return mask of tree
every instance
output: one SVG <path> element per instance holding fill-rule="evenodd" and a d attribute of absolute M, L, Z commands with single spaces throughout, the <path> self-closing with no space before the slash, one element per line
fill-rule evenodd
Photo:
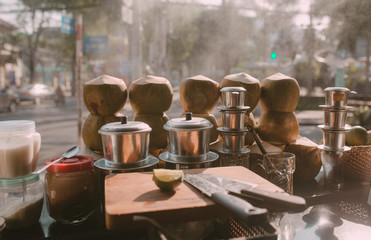
<path fill-rule="evenodd" d="M 366 61 L 365 76 L 367 89 L 369 89 L 370 83 L 370 71 L 371 37 L 371 13 L 371 0 L 359 0 L 355 1 L 351 0 L 344 0 L 340 2 L 336 9 L 335 18 L 339 20 L 341 23 L 339 31 L 339 36 L 340 42 L 339 47 L 349 50 L 354 53 L 357 40 L 362 39 L 366 42 Z"/>
<path fill-rule="evenodd" d="M 313 5 L 314 9 L 314 13 L 318 16 L 329 16 L 331 19 L 330 25 L 326 30 L 327 41 L 330 46 L 336 46 L 338 50 L 345 50 L 353 56 L 356 56 L 356 47 L 359 40 L 365 41 L 366 45 L 365 49 L 366 65 L 364 75 L 366 86 L 363 88 L 365 93 L 368 93 L 370 88 L 370 73 L 371 37 L 371 1 L 367 0 L 355 0 L 357 1 L 349 0 L 316 0 Z"/>
<path fill-rule="evenodd" d="M 39 47 L 40 43 L 40 37 L 42 33 L 43 29 L 47 24 L 50 18 L 49 14 L 42 10 L 41 11 L 42 0 L 21 0 L 23 7 L 17 16 L 17 20 L 18 24 L 22 27 L 26 41 L 26 60 L 29 71 L 29 79 L 32 84 L 35 80 L 35 67 L 37 63 L 37 51 Z"/>

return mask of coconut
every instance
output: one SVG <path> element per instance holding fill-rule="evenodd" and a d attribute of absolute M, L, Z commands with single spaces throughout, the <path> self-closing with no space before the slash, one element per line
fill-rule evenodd
<path fill-rule="evenodd" d="M 243 72 L 239 73 L 225 76 L 221 83 L 221 88 L 226 87 L 242 87 L 246 89 L 245 96 L 244 105 L 249 107 L 251 108 L 247 110 L 248 113 L 253 111 L 258 103 L 261 95 L 261 90 L 260 81 L 257 79 Z"/>
<path fill-rule="evenodd" d="M 172 101 L 173 95 L 173 91 L 172 87 L 170 83 L 166 78 L 148 75 L 143 77 L 132 82 L 129 91 L 129 95 L 130 103 L 133 109 L 137 114 L 141 114 L 154 113 L 160 114 L 166 111 L 170 108 Z"/>
<path fill-rule="evenodd" d="M 116 116 L 111 116 L 95 115 L 89 114 L 87 118 L 84 123 L 82 131 L 82 136 L 85 146 L 89 148 L 94 151 L 102 152 L 103 150 L 101 136 L 98 132 L 99 129 L 104 125 L 108 123 L 120 121 L 120 117 Z"/>
<path fill-rule="evenodd" d="M 250 112 L 249 114 L 245 115 L 244 124 L 244 126 L 251 125 L 255 130 L 257 126 L 255 119 L 253 115 L 254 114 Z M 245 145 L 252 145 L 254 142 L 255 141 L 252 135 L 248 131 L 245 136 Z"/>
<path fill-rule="evenodd" d="M 150 140 L 149 145 L 150 151 L 154 151 L 156 149 L 162 149 L 167 147 L 167 134 L 163 127 L 165 123 L 169 120 L 169 118 L 165 113 L 161 113 L 159 114 L 136 114 L 134 117 L 134 121 L 140 121 L 145 123 L 149 125 L 152 129 L 151 133 L 150 134 Z"/>
<path fill-rule="evenodd" d="M 260 138 L 264 141 L 270 142 L 271 144 L 278 145 L 292 143 L 298 138 L 299 134 L 299 125 L 296 117 L 294 113 L 290 112 L 264 112 L 261 116 L 258 121 L 257 131 Z"/>
<path fill-rule="evenodd" d="M 87 82 L 84 86 L 83 91 L 83 99 L 86 106 L 89 112 L 94 115 L 103 115 L 112 116 L 121 111 L 125 104 L 127 99 L 127 88 L 125 83 L 122 79 L 116 78 L 106 75 L 102 75 L 97 78 Z"/>
<path fill-rule="evenodd" d="M 298 180 L 311 180 L 315 178 L 319 172 L 322 165 L 321 160 L 321 151 L 318 147 L 317 144 L 308 139 L 309 138 L 299 136 L 297 140 L 294 142 L 286 145 L 285 152 L 289 152 L 294 154 L 296 158 L 296 168 L 294 174 L 294 178 Z"/>
<path fill-rule="evenodd" d="M 217 103 L 219 96 L 219 83 L 202 75 L 198 75 L 193 77 L 188 78 L 181 83 L 180 88 L 180 98 L 182 106 L 185 112 L 191 112 L 194 114 L 209 114 Z"/>
<path fill-rule="evenodd" d="M 261 94 L 260 101 L 261 107 L 263 111 L 288 112 L 293 112 L 295 109 L 298 103 L 300 95 L 299 85 L 296 79 L 285 75 L 281 73 L 278 73 L 266 78 L 261 81 Z"/>

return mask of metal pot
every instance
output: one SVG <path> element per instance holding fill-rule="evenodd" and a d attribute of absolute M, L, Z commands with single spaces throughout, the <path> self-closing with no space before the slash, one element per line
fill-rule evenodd
<path fill-rule="evenodd" d="M 177 118 L 169 120 L 164 126 L 164 128 L 167 132 L 169 147 L 169 158 L 173 160 L 177 160 L 182 161 L 186 160 L 193 161 L 197 160 L 202 161 L 207 159 L 207 155 L 209 152 L 210 134 L 210 130 L 213 125 L 207 120 L 203 118 L 192 117 L 192 113 L 186 113 L 184 118 Z"/>
<path fill-rule="evenodd" d="M 325 94 L 325 102 L 327 106 L 330 106 L 336 108 L 344 108 L 348 105 L 347 104 L 348 93 L 357 93 L 346 88 L 342 87 L 329 87 L 325 89 L 324 88 Z"/>
<path fill-rule="evenodd" d="M 220 90 L 221 94 L 221 100 L 222 106 L 233 108 L 243 107 L 244 106 L 244 102 L 245 94 L 246 90 L 242 87 L 225 87 Z"/>
<path fill-rule="evenodd" d="M 124 167 L 125 165 L 135 163 L 147 159 L 148 155 L 149 137 L 152 129 L 145 123 L 137 121 L 127 121 L 127 117 L 125 115 L 120 122 L 109 123 L 101 127 L 102 128 L 98 131 L 100 135 L 101 133 L 103 148 L 104 156 L 106 160 L 106 164 L 112 167 Z"/>

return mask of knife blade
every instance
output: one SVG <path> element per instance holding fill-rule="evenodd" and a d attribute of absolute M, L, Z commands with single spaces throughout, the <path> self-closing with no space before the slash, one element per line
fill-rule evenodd
<path fill-rule="evenodd" d="M 205 173 L 201 173 L 197 175 L 225 189 L 229 193 L 240 197 L 257 201 L 278 208 L 290 211 L 300 211 L 304 210 L 307 206 L 306 201 L 304 198 L 286 193 L 267 191 L 255 188 L 256 184 L 246 182 L 222 176 L 211 174 Z"/>
<path fill-rule="evenodd" d="M 196 188 L 209 197 L 218 204 L 228 210 L 236 216 L 243 220 L 247 222 L 261 223 L 267 221 L 267 210 L 262 208 L 255 207 L 246 201 L 238 197 L 231 195 L 223 188 L 210 182 L 196 174 L 185 173 L 184 180 L 191 185 Z"/>

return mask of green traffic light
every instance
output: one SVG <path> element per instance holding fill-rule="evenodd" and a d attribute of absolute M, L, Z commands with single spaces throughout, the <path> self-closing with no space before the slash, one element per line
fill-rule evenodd
<path fill-rule="evenodd" d="M 277 57 L 277 56 L 276 52 L 272 52 L 271 55 L 271 59 L 276 59 Z"/>

